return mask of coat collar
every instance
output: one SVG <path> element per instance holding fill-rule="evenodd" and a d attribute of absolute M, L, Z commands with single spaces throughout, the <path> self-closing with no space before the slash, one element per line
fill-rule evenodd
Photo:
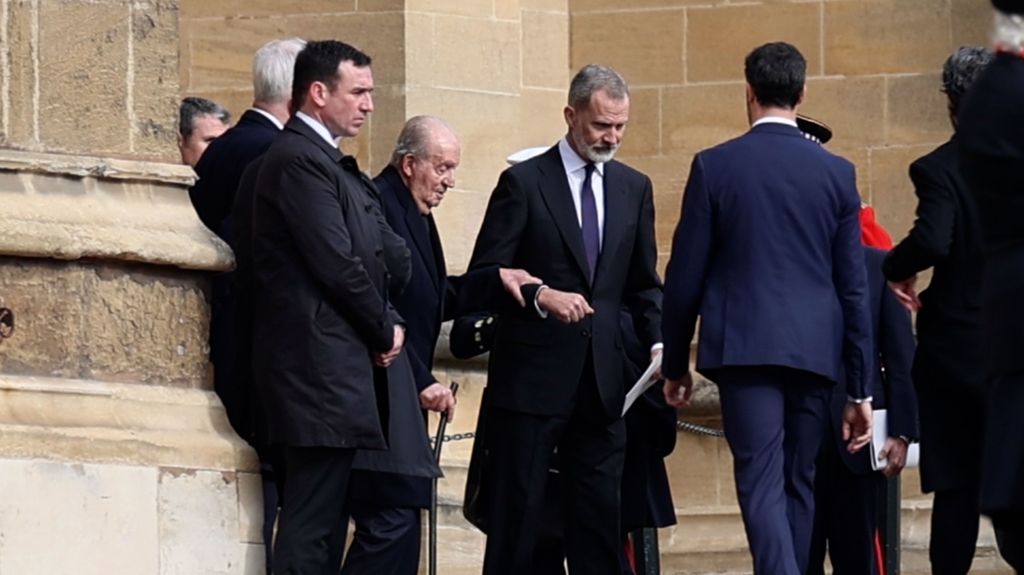
<path fill-rule="evenodd" d="M 339 148 L 330 144 L 319 134 L 310 127 L 307 123 L 293 115 L 285 126 L 285 130 L 297 133 L 305 137 L 327 154 L 332 161 L 337 162 L 342 162 L 343 155 Z"/>
<path fill-rule="evenodd" d="M 407 237 L 411 238 L 418 254 L 430 274 L 433 285 L 438 286 L 440 277 L 445 275 L 445 269 L 442 255 L 440 249 L 440 241 L 431 215 L 423 216 L 419 211 L 409 189 L 402 179 L 397 169 L 389 165 L 378 175 L 388 188 L 381 191 L 392 196 L 401 210 L 404 226 L 408 229 Z"/>

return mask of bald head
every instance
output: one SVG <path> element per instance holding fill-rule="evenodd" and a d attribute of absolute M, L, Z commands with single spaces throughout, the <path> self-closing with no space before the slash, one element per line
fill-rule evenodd
<path fill-rule="evenodd" d="M 420 213 L 425 215 L 440 204 L 447 190 L 455 186 L 455 171 L 460 162 L 461 152 L 459 140 L 450 126 L 442 119 L 431 116 L 416 116 L 407 121 L 400 134 L 390 163 L 399 173 L 410 193 Z"/>

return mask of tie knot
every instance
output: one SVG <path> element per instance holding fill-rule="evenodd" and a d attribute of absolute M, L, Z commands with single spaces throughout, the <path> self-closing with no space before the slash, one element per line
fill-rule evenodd
<path fill-rule="evenodd" d="M 585 164 L 585 176 L 589 178 L 595 170 L 596 166 L 593 162 L 589 162 Z"/>

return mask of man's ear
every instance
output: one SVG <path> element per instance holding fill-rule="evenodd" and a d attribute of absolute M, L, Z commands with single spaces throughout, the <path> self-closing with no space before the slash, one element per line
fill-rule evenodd
<path fill-rule="evenodd" d="M 803 105 L 802 104 L 805 100 L 807 92 L 807 87 L 806 83 L 805 83 L 802 89 L 798 100 L 796 106 L 794 106 L 794 110 L 797 106 Z"/>
<path fill-rule="evenodd" d="M 315 104 L 319 107 L 323 107 L 325 105 L 329 91 L 327 85 L 322 82 L 314 81 L 310 86 L 308 97 L 312 99 Z"/>
<path fill-rule="evenodd" d="M 576 117 L 576 113 L 575 109 L 571 106 L 567 105 L 563 112 L 567 127 L 572 128 L 575 122 Z"/>
<path fill-rule="evenodd" d="M 408 179 L 411 179 L 413 174 L 413 165 L 417 159 L 411 154 L 406 154 L 402 159 L 400 163 L 400 171 L 403 176 Z"/>

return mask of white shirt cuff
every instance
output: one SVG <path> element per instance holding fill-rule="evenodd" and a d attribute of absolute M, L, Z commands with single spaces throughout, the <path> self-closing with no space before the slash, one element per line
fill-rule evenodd
<path fill-rule="evenodd" d="M 847 401 L 850 403 L 859 404 L 871 402 L 873 401 L 873 397 L 869 396 L 865 398 L 859 398 L 861 399 L 850 397 L 852 396 L 847 396 Z"/>
<path fill-rule="evenodd" d="M 657 352 L 662 350 L 664 348 L 664 344 L 660 342 L 653 345 L 652 346 L 650 351 L 652 355 L 653 354 Z"/>

